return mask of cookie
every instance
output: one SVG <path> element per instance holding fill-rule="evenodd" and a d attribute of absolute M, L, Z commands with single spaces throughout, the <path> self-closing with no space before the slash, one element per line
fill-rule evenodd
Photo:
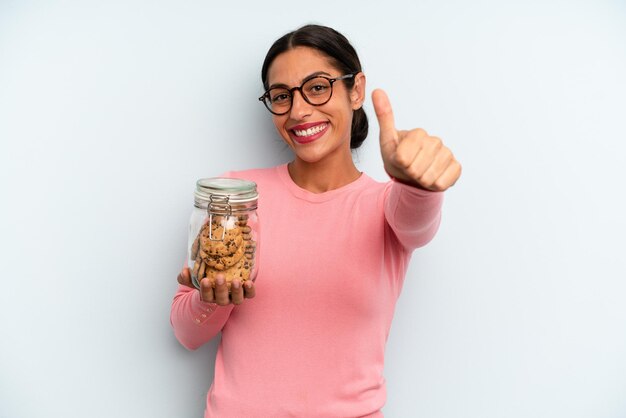
<path fill-rule="evenodd" d="M 252 228 L 247 225 L 248 215 L 241 215 L 237 216 L 213 216 L 211 222 L 206 222 L 199 232 L 191 247 L 191 255 L 195 262 L 192 272 L 194 277 L 199 281 L 206 276 L 214 280 L 219 273 L 223 274 L 229 287 L 234 279 L 245 281 L 250 279 L 251 273 L 253 267 L 256 244 L 252 239 Z"/>
<path fill-rule="evenodd" d="M 232 281 L 237 278 L 240 282 L 244 282 L 250 279 L 251 271 L 253 266 L 252 262 L 244 257 L 235 265 L 230 268 L 220 271 L 208 268 L 206 276 L 207 277 L 213 280 L 213 285 L 216 278 L 218 274 L 222 274 L 224 277 L 228 287 L 230 289 Z"/>

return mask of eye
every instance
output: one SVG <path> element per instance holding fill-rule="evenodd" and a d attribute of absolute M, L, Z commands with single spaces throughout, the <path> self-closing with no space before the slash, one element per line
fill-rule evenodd
<path fill-rule="evenodd" d="M 288 91 L 284 90 L 281 90 L 273 92 L 275 91 L 270 92 L 269 97 L 270 100 L 272 104 L 279 104 L 289 102 L 290 98 L 290 94 Z"/>
<path fill-rule="evenodd" d="M 310 84 L 306 86 L 306 91 L 307 95 L 317 96 L 326 94 L 326 93 L 330 87 L 329 83 L 325 80 L 314 80 Z"/>

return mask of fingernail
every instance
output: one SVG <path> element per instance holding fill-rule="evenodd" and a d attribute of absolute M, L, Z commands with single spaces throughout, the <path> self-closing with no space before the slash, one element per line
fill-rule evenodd
<path fill-rule="evenodd" d="M 238 289 L 240 286 L 240 282 L 238 281 L 233 281 L 232 283 L 232 287 L 236 289 Z"/>
<path fill-rule="evenodd" d="M 224 283 L 224 278 L 222 276 L 218 276 L 216 279 L 217 286 L 218 285 L 223 285 Z"/>

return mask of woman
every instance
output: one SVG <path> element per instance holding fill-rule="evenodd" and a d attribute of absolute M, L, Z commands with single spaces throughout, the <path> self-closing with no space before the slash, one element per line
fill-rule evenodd
<path fill-rule="evenodd" d="M 230 296 L 223 277 L 217 277 L 214 284 L 203 278 L 199 292 L 192 287 L 187 267 L 178 275 L 179 287 L 172 306 L 171 320 L 177 337 L 184 346 L 192 350 L 223 332 L 216 359 L 215 377 L 208 394 L 205 417 L 380 417 L 386 397 L 383 373 L 384 349 L 394 310 L 412 251 L 430 241 L 439 226 L 443 191 L 456 183 L 462 168 L 441 141 L 422 130 L 396 131 L 389 101 L 383 91 L 375 91 L 372 97 L 380 128 L 380 146 L 385 168 L 392 180 L 380 184 L 357 170 L 350 150 L 359 147 L 367 135 L 368 123 L 363 109 L 366 81 L 356 52 L 344 36 L 328 27 L 309 25 L 283 36 L 270 48 L 261 71 L 266 92 L 260 99 L 271 113 L 277 132 L 293 151 L 294 161 L 278 167 L 227 173 L 231 176 L 256 181 L 260 197 L 259 214 L 264 238 L 256 284 L 233 282 Z"/>

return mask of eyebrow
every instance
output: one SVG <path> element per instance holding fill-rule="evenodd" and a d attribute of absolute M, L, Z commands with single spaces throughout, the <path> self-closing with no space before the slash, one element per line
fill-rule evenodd
<path fill-rule="evenodd" d="M 307 76 L 302 80 L 301 84 L 303 84 L 309 80 L 320 75 L 330 76 L 332 75 L 324 71 L 317 71 Z M 285 88 L 289 89 L 289 88 L 286 84 L 280 83 L 276 83 L 269 86 L 269 89 L 281 87 L 279 88 Z"/>

